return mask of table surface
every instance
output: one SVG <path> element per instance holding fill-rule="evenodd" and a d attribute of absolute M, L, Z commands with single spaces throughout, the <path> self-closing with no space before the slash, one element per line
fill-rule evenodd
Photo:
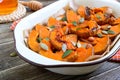
<path fill-rule="evenodd" d="M 109 62 L 105 62 L 101 67 L 92 73 L 90 74 L 80 76 L 82 75 L 71 76 L 58 74 L 57 74 L 44 69 L 43 68 L 34 66 L 29 64 L 18 57 L 19 56 L 14 57 L 10 57 L 10 54 L 13 52 L 15 52 L 14 42 L 13 35 L 13 31 L 10 30 L 10 27 L 11 23 L 3 23 L 5 24 L 0 24 L 0 80 L 25 80 L 23 79 L 28 80 L 87 80 L 85 79 L 90 80 L 120 80 L 120 63 Z M 42 2 L 43 2 L 44 6 L 45 6 L 57 0 L 38 0 Z M 26 16 L 32 13 L 32 11 L 28 10 L 27 14 Z"/>

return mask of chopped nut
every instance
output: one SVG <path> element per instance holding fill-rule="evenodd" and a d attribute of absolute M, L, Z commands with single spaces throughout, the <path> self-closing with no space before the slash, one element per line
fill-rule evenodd
<path fill-rule="evenodd" d="M 92 42 L 96 39 L 93 37 L 89 37 L 88 40 Z"/>
<path fill-rule="evenodd" d="M 93 47 L 92 44 L 87 44 L 86 47 L 86 49 Z"/>

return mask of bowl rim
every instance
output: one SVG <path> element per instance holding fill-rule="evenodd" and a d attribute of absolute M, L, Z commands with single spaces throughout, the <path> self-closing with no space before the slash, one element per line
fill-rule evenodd
<path fill-rule="evenodd" d="M 65 64 L 51 65 L 45 65 L 38 63 L 32 61 L 22 56 L 17 49 L 16 41 L 15 36 L 15 30 L 13 34 L 14 38 L 14 42 L 15 48 L 19 57 L 25 61 L 33 65 L 34 65 L 46 68 L 51 68 L 64 67 L 76 67 L 89 66 L 95 65 L 106 61 L 116 54 L 116 53 L 118 49 L 117 49 L 110 55 L 102 59 L 95 61 L 97 60 L 91 61 L 93 62 L 89 61 L 89 63 L 80 62 L 82 63 L 80 64 Z M 120 48 L 120 45 L 119 46 Z"/>

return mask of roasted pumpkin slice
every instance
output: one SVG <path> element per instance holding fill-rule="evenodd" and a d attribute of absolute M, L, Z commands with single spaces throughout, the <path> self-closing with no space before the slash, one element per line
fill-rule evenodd
<path fill-rule="evenodd" d="M 59 60 L 57 59 L 56 59 L 55 55 L 56 54 L 51 51 L 52 50 L 44 51 L 46 50 L 41 50 L 40 49 L 39 54 L 48 58 Z"/>
<path fill-rule="evenodd" d="M 32 30 L 29 35 L 28 40 L 28 44 L 30 48 L 31 49 L 36 52 L 39 52 L 40 48 L 38 41 L 37 43 L 37 38 L 39 33 L 35 30 Z"/>
<path fill-rule="evenodd" d="M 120 17 L 115 20 L 114 21 L 112 24 L 115 25 L 116 24 L 120 24 Z"/>
<path fill-rule="evenodd" d="M 47 26 L 49 27 L 54 26 L 59 22 L 59 21 L 54 18 L 55 17 L 50 17 L 48 20 Z"/>
<path fill-rule="evenodd" d="M 77 35 L 75 34 L 71 34 L 63 36 L 65 37 L 65 41 L 67 46 L 67 49 L 75 49 L 76 47 L 75 48 L 77 41 Z"/>
<path fill-rule="evenodd" d="M 75 62 L 76 61 L 78 56 L 76 51 L 72 51 L 69 55 L 64 58 L 62 58 L 62 61 L 73 62 Z M 63 54 L 64 54 L 64 53 L 63 52 Z M 63 55 L 62 54 L 62 56 L 63 56 Z"/>
<path fill-rule="evenodd" d="M 38 31 L 39 35 L 39 36 L 41 39 L 49 37 L 50 31 L 46 28 L 48 27 L 38 24 L 35 26 L 35 30 Z M 44 31 L 44 32 L 43 33 L 43 31 Z"/>
<path fill-rule="evenodd" d="M 102 55 L 103 53 L 107 48 L 109 44 L 110 40 L 109 41 L 109 36 L 105 36 L 101 38 L 96 38 L 94 39 L 98 42 L 97 43 L 94 47 L 94 54 L 97 55 Z"/>
<path fill-rule="evenodd" d="M 85 14 L 86 10 L 84 6 L 80 6 L 77 11 L 77 12 L 80 16 L 85 18 L 86 15 Z"/>
<path fill-rule="evenodd" d="M 101 12 L 99 12 L 97 13 L 92 16 L 91 17 L 92 20 L 94 20 L 100 24 L 105 21 L 106 18 L 105 17 L 103 13 Z"/>
<path fill-rule="evenodd" d="M 88 38 L 90 36 L 90 32 L 88 31 L 91 31 L 87 28 L 82 28 L 84 29 L 78 29 L 76 32 L 77 35 L 81 38 Z"/>
<path fill-rule="evenodd" d="M 52 31 L 51 32 L 49 37 L 50 39 L 51 44 L 57 49 L 60 50 L 62 49 L 62 45 L 64 41 L 63 42 L 62 37 L 64 34 L 63 30 L 60 28 L 59 29 L 55 29 Z"/>
<path fill-rule="evenodd" d="M 93 55 L 93 48 L 92 47 L 87 49 L 85 48 L 84 48 L 80 47 L 82 48 L 77 48 L 76 52 L 77 50 L 77 58 L 76 62 L 83 62 L 87 60 L 87 58 Z"/>
<path fill-rule="evenodd" d="M 119 33 L 120 35 L 120 24 L 113 26 L 109 29 L 112 31 L 110 35 L 109 33 L 110 40 L 111 38 L 113 40 Z"/>
<path fill-rule="evenodd" d="M 73 23 L 74 22 L 78 23 L 78 22 L 80 18 L 81 17 L 77 15 L 77 13 L 72 10 L 67 10 L 66 14 L 67 20 L 69 23 Z"/>

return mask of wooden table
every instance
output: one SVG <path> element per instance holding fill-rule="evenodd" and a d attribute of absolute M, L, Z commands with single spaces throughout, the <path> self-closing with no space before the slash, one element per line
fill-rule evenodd
<path fill-rule="evenodd" d="M 12 23 L 7 23 L 3 24 L 0 24 L 0 80 L 25 80 L 23 79 L 28 80 L 87 80 L 85 79 L 92 80 L 120 80 L 120 63 L 116 63 L 108 62 L 104 63 L 104 65 L 102 66 L 94 72 L 90 74 L 82 76 L 79 75 L 75 76 L 68 76 L 54 73 L 46 70 L 40 67 L 36 67 L 32 65 L 29 64 L 21 59 L 17 56 L 18 57 L 10 57 L 10 54 L 13 52 L 15 52 L 15 50 L 13 36 L 13 30 L 12 32 L 9 28 L 11 24 Z M 44 5 L 48 5 L 48 4 L 53 2 L 57 0 L 39 0 L 39 1 L 43 2 Z M 32 13 L 32 11 L 28 10 L 27 14 L 30 15 L 28 14 Z"/>

